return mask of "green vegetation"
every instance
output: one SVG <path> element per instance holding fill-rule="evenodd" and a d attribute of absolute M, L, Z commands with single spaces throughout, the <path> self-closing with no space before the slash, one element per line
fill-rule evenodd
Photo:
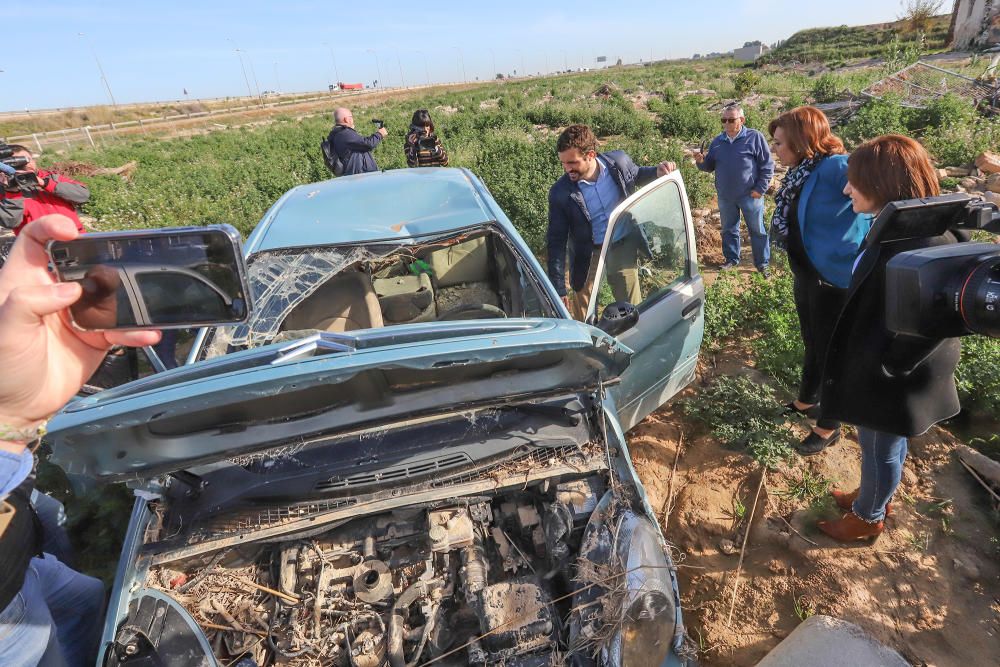
<path fill-rule="evenodd" d="M 790 457 L 792 451 L 790 445 L 794 436 L 781 417 L 781 406 L 773 392 L 766 384 L 758 383 L 745 376 L 720 376 L 708 387 L 700 391 L 696 398 L 683 401 L 682 406 L 686 414 L 706 424 L 717 439 L 726 446 L 745 449 L 752 457 L 763 465 L 772 468 Z"/>
<path fill-rule="evenodd" d="M 785 64 L 795 62 L 829 62 L 835 60 L 866 58 L 884 56 L 888 46 L 895 41 L 904 48 L 923 43 L 922 48 L 926 51 L 945 50 L 950 15 L 931 17 L 919 27 L 923 30 L 911 30 L 905 20 L 894 23 L 860 26 L 845 26 L 809 29 L 797 32 L 761 59 L 761 63 Z"/>

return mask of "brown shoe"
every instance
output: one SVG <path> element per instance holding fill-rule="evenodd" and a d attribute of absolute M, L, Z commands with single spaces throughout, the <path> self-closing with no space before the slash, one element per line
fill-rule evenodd
<path fill-rule="evenodd" d="M 884 522 L 880 521 L 873 523 L 868 523 L 850 511 L 837 521 L 817 521 L 817 527 L 835 540 L 848 543 L 863 540 L 874 542 L 884 529 Z"/>
<path fill-rule="evenodd" d="M 860 489 L 850 492 L 846 492 L 834 489 L 830 489 L 830 494 L 834 499 L 837 506 L 841 509 L 848 512 L 852 511 L 853 502 L 857 499 Z M 885 516 L 888 517 L 893 514 L 892 503 L 886 504 Z"/>

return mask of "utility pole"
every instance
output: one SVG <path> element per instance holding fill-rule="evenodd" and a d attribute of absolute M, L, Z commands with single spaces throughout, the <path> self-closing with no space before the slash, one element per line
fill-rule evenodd
<path fill-rule="evenodd" d="M 249 82 L 249 78 L 247 75 L 246 68 L 244 64 L 240 49 L 231 38 L 226 38 L 233 46 L 239 60 L 241 66 L 241 70 L 247 87 L 249 99 L 253 97 L 253 93 Z"/>

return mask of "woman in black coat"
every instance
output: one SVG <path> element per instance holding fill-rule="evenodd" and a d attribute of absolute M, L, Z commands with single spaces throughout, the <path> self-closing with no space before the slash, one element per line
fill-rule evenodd
<path fill-rule="evenodd" d="M 873 540 L 882 532 L 889 502 L 899 484 L 907 451 L 907 438 L 926 432 L 933 424 L 958 414 L 960 407 L 953 375 L 960 356 L 959 338 L 934 339 L 896 334 L 885 326 L 885 272 L 888 261 L 900 252 L 957 242 L 953 233 L 935 237 L 866 245 L 855 266 L 846 304 L 835 326 L 825 362 L 820 406 L 823 417 L 857 425 L 861 456 L 861 485 L 855 492 L 832 491 L 837 504 L 847 512 L 839 521 L 819 521 L 818 527 L 835 539 L 847 542 L 864 539 Z M 846 194 L 851 198 L 855 212 L 876 214 L 891 201 L 939 195 L 938 179 L 925 150 L 917 141 L 898 135 L 886 135 L 863 144 L 850 156 Z"/>

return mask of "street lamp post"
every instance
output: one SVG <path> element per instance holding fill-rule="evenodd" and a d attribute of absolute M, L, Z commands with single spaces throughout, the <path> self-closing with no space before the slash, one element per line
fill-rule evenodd
<path fill-rule="evenodd" d="M 467 83 L 467 78 L 464 63 L 464 56 L 463 52 L 461 48 L 457 46 L 452 46 L 457 50 L 459 55 L 459 59 L 461 67 L 462 77 L 463 83 Z"/>
<path fill-rule="evenodd" d="M 525 67 L 524 55 L 522 50 L 518 49 L 517 52 L 520 56 L 521 68 L 522 76 L 526 76 L 527 74 Z"/>
<path fill-rule="evenodd" d="M 262 97 L 260 91 L 259 83 L 255 73 L 255 69 L 251 58 L 247 51 L 247 61 L 250 65 L 251 75 L 254 81 L 254 84 L 259 104 L 263 107 L 263 102 Z"/>
<path fill-rule="evenodd" d="M 88 46 L 95 60 L 103 83 L 107 91 L 113 107 L 117 107 L 116 101 L 111 90 L 110 85 L 104 71 L 96 52 L 92 45 L 83 32 L 78 32 L 78 36 L 84 39 Z"/>
<path fill-rule="evenodd" d="M 489 78 L 494 79 L 498 73 L 496 66 L 495 52 L 491 47 L 489 50 L 491 54 L 493 69 L 493 75 Z"/>
<path fill-rule="evenodd" d="M 394 48 L 397 58 L 397 63 L 399 70 L 401 85 L 404 88 L 406 88 L 405 80 L 404 80 L 400 56 L 398 48 Z"/>
<path fill-rule="evenodd" d="M 241 70 L 247 87 L 249 99 L 253 97 L 253 93 L 249 82 L 249 78 L 247 75 L 246 68 L 239 48 L 231 38 L 225 38 L 232 44 L 237 55 L 241 66 Z"/>
<path fill-rule="evenodd" d="M 374 49 L 365 49 L 373 54 L 375 60 L 378 76 L 378 83 L 377 87 L 385 87 L 381 72 L 376 50 Z"/>
<path fill-rule="evenodd" d="M 336 76 L 336 80 L 335 85 L 339 87 L 341 80 L 339 73 L 339 69 L 337 63 L 331 43 L 323 42 L 328 48 L 331 56 L 331 60 L 334 68 L 334 72 Z"/>
<path fill-rule="evenodd" d="M 425 72 L 426 82 L 429 87 L 430 83 L 429 70 L 428 63 L 426 55 L 423 51 L 416 51 L 422 56 L 425 66 Z"/>

